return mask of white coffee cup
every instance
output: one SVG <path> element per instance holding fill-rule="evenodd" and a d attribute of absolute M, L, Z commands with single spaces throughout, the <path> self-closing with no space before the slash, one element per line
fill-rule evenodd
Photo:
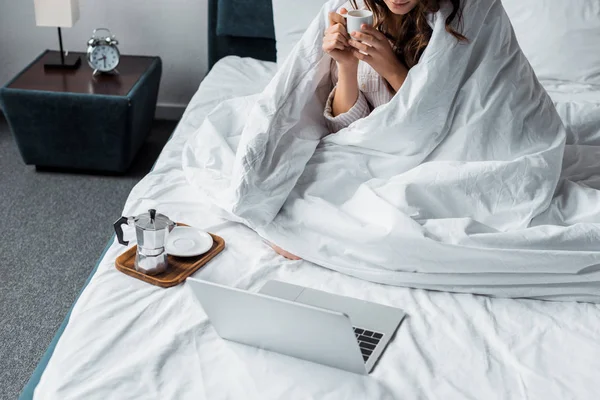
<path fill-rule="evenodd" d="M 348 34 L 351 34 L 356 31 L 361 31 L 362 24 L 373 25 L 373 13 L 368 10 L 353 10 L 343 15 L 346 19 L 347 23 L 346 26 Z"/>

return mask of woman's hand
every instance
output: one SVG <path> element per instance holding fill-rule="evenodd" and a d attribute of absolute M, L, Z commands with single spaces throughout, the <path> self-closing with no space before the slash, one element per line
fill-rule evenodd
<path fill-rule="evenodd" d="M 348 42 L 350 38 L 346 29 L 346 21 L 343 16 L 332 11 L 329 15 L 329 28 L 325 31 L 325 35 L 323 39 L 323 50 L 327 53 L 341 66 L 354 66 L 358 64 L 358 60 L 353 55 L 353 49 Z M 340 11 L 341 14 L 346 14 L 347 10 L 343 7 Z"/>
<path fill-rule="evenodd" d="M 404 66 L 396 56 L 394 51 L 386 36 L 371 26 L 364 24 L 361 27 L 361 32 L 352 32 L 352 39 L 348 41 L 349 45 L 353 47 L 353 53 L 354 57 L 367 63 L 381 76 L 389 83 L 396 92 L 400 89 L 408 73 L 408 69 Z"/>
<path fill-rule="evenodd" d="M 269 244 L 273 249 L 276 253 L 288 259 L 293 260 L 300 260 L 302 259 L 288 252 L 277 246 L 272 243 L 269 242 Z"/>

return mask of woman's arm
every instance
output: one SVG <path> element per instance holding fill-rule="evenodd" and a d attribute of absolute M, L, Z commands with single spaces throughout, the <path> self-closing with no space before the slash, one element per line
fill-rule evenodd
<path fill-rule="evenodd" d="M 357 79 L 358 63 L 344 64 L 338 64 L 338 81 L 332 103 L 332 114 L 334 117 L 347 112 L 355 105 L 358 99 L 359 95 L 358 81 Z"/>
<path fill-rule="evenodd" d="M 349 126 L 353 122 L 368 115 L 370 111 L 368 103 L 358 88 L 358 66 L 359 62 L 353 54 L 353 48 L 348 44 L 349 36 L 346 30 L 345 20 L 342 15 L 333 12 L 329 14 L 330 26 L 326 31 L 323 41 L 323 50 L 333 58 L 332 69 L 337 69 L 337 81 L 333 81 L 334 87 L 327 101 L 324 112 L 324 116 L 330 132 L 334 133 Z M 347 13 L 347 9 L 340 9 L 341 14 Z"/>
<path fill-rule="evenodd" d="M 353 54 L 353 48 L 347 43 L 350 38 L 346 29 L 346 21 L 343 15 L 347 13 L 346 9 L 342 8 L 339 14 L 333 12 L 329 14 L 330 27 L 326 31 L 323 40 L 323 50 L 329 54 L 336 62 L 338 71 L 338 80 L 331 104 L 331 117 L 336 117 L 349 111 L 356 103 L 359 97 L 359 92 L 357 79 L 358 67 L 358 61 Z"/>
<path fill-rule="evenodd" d="M 370 106 L 364 94 L 358 89 L 359 83 L 356 83 L 357 97 L 355 101 L 349 100 L 343 107 L 350 107 L 346 110 L 343 108 L 334 114 L 333 106 L 335 97 L 339 100 L 344 100 L 347 95 L 344 95 L 347 91 L 342 90 L 342 95 L 338 95 L 338 90 L 340 90 L 339 71 L 338 63 L 332 63 L 332 82 L 335 86 L 329 95 L 325 105 L 324 115 L 327 126 L 331 133 L 335 133 L 349 126 L 356 121 L 366 117 L 370 114 L 371 110 Z M 348 86 L 341 84 L 345 88 Z"/>
<path fill-rule="evenodd" d="M 396 93 L 398 92 L 406 79 L 408 73 L 408 69 L 402 65 L 401 67 L 389 74 L 385 78 L 386 80 Z"/>

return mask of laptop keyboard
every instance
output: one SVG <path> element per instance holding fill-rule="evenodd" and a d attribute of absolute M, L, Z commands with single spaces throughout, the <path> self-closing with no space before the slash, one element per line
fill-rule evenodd
<path fill-rule="evenodd" d="M 362 354 L 364 362 L 366 363 L 383 336 L 383 334 L 356 327 L 353 327 L 354 332 L 358 342 L 360 350 Z"/>

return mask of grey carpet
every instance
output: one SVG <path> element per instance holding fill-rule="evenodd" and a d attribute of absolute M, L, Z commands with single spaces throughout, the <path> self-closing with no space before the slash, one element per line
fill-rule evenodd
<path fill-rule="evenodd" d="M 17 147 L 0 112 L 0 399 L 16 399 L 27 381 L 95 264 L 112 232 L 112 222 L 119 217 L 127 197 L 132 188 L 150 169 L 175 126 L 175 122 L 155 121 L 151 135 L 140 151 L 130 171 L 125 176 L 107 176 L 49 172 L 37 172 L 33 166 L 26 166 L 21 160 Z"/>

